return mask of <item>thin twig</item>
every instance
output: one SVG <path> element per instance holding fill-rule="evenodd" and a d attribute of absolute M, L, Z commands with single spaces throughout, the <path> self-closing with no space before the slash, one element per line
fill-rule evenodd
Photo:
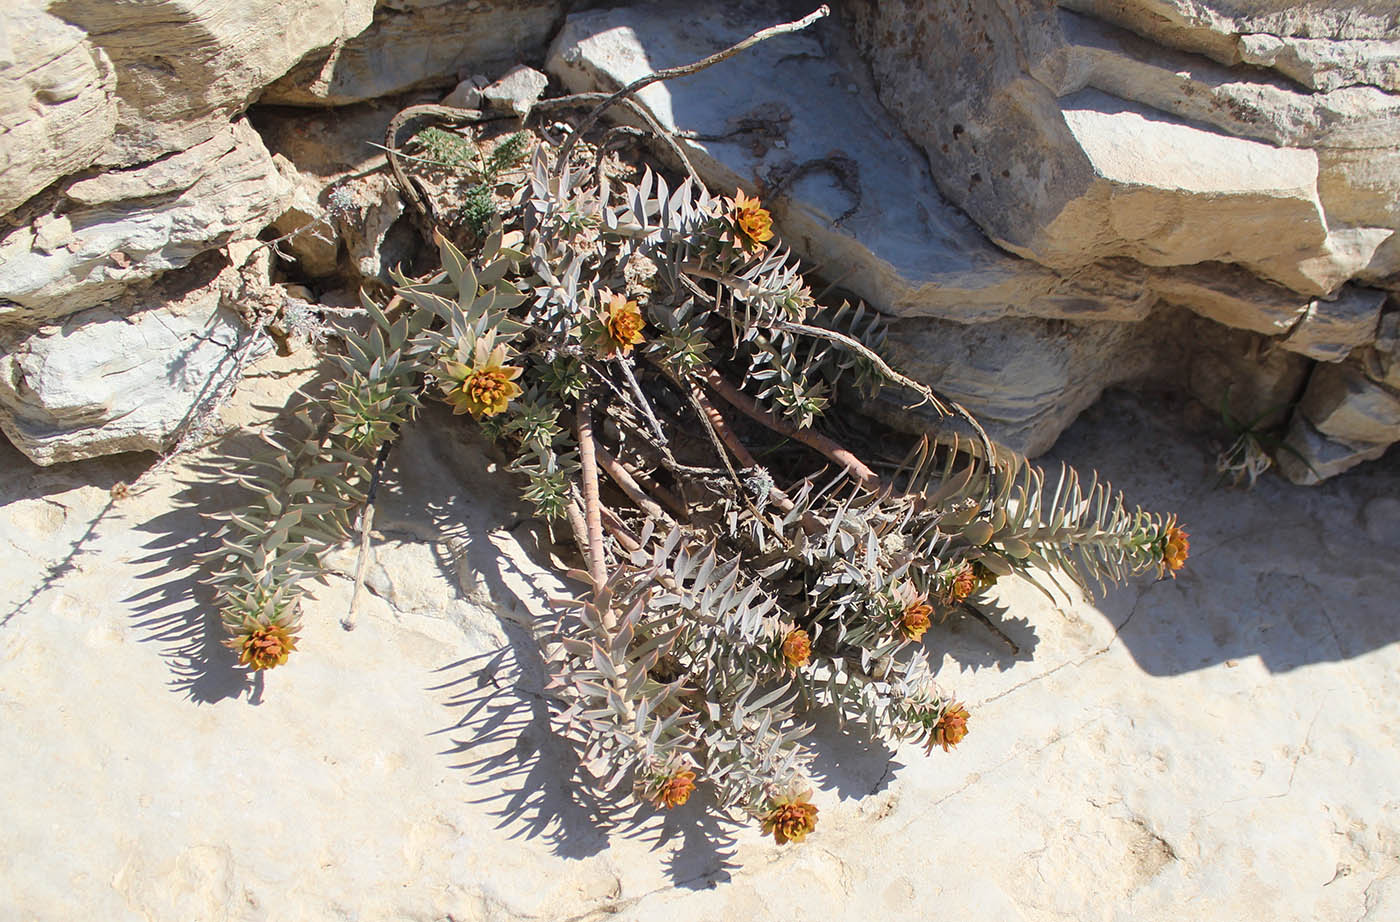
<path fill-rule="evenodd" d="M 640 510 L 650 517 L 666 524 L 673 524 L 657 502 L 649 496 L 646 492 L 622 466 L 619 461 L 600 445 L 595 444 L 594 450 L 599 466 L 617 485 Z"/>
<path fill-rule="evenodd" d="M 593 582 L 595 597 L 600 597 L 606 580 L 606 570 L 603 554 L 603 541 L 599 489 L 599 472 L 592 423 L 592 396 L 585 394 L 580 400 L 580 404 L 576 412 L 576 431 L 580 457 L 589 571 Z"/>
<path fill-rule="evenodd" d="M 364 584 L 369 555 L 377 492 L 381 482 L 387 458 L 393 445 L 393 440 L 386 440 L 380 445 L 359 526 L 360 536 L 351 601 L 346 616 L 339 621 L 344 630 L 351 631 L 356 628 L 356 615 Z"/>
<path fill-rule="evenodd" d="M 621 101 L 622 105 L 647 124 L 655 136 L 665 143 L 668 149 L 678 160 L 692 179 L 697 183 L 702 183 L 701 177 L 686 153 L 670 132 L 665 129 L 646 108 L 632 100 L 626 99 Z M 551 109 L 576 107 L 593 104 L 607 99 L 612 94 L 600 93 L 581 93 L 539 101 L 532 111 L 546 111 Z"/>
<path fill-rule="evenodd" d="M 653 83 L 685 76 L 696 73 L 733 56 L 767 39 L 804 29 L 830 13 L 829 7 L 824 4 L 816 10 L 799 20 L 766 28 L 719 52 L 696 62 L 653 72 L 630 83 L 608 97 L 586 116 L 576 132 L 566 140 L 560 151 L 559 162 L 564 162 L 574 143 L 579 136 L 589 131 L 609 108 Z"/>
<path fill-rule="evenodd" d="M 699 372 L 707 386 L 732 406 L 776 432 L 809 446 L 847 470 L 868 489 L 877 491 L 882 487 L 878 475 L 856 455 L 827 436 L 813 429 L 799 427 L 759 406 L 754 398 L 738 389 L 712 366 Z"/>

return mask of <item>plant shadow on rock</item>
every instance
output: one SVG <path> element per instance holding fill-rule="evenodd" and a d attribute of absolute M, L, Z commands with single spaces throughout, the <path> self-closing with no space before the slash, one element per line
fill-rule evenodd
<path fill-rule="evenodd" d="M 532 581 L 549 571 L 538 550 L 527 567 L 488 538 L 492 532 L 530 521 L 528 509 L 513 499 L 520 485 L 509 475 L 488 470 L 490 452 L 472 428 L 452 421 L 441 408 L 431 408 L 426 423 L 406 429 L 385 483 L 390 492 L 377 519 L 385 528 L 436 541 L 438 565 L 460 595 L 475 595 L 484 588 L 504 631 L 506 644 L 442 665 L 428 691 L 445 696 L 443 704 L 456 718 L 434 734 L 446 738 L 441 754 L 452 768 L 467 770 L 485 789 L 474 801 L 488 806 L 510 838 L 545 839 L 560 857 L 581 859 L 604 852 L 614 836 L 637 839 L 669 852 L 665 860 L 674 886 L 701 890 L 727 880 L 735 867 L 738 831 L 747 825 L 718 813 L 703 784 L 686 804 L 669 811 L 634 802 L 625 788 L 603 795 L 578 782 L 584 769 L 574 748 L 558 734 L 554 718 L 560 707 L 544 690 L 549 677 L 539 648 L 528 627 L 529 612 L 547 613 L 547 596 L 567 592 Z M 807 739 L 813 783 L 843 800 L 867 797 L 886 789 L 901 764 L 889 743 L 866 737 L 854 723 L 842 729 L 833 710 L 823 707 L 809 713 L 815 729 Z M 1010 619 L 996 603 L 980 602 L 980 616 L 959 615 L 930 636 L 934 654 L 946 653 L 961 667 L 1007 669 L 1031 657 L 1038 641 L 1033 627 L 1023 619 Z"/>
<path fill-rule="evenodd" d="M 1216 488 L 1214 460 L 1202 439 L 1181 437 L 1182 406 L 1153 406 L 1152 399 L 1110 392 L 1064 435 L 1053 454 L 1073 464 L 1092 459 L 1102 476 L 1148 505 L 1170 504 L 1191 533 L 1191 560 L 1176 578 L 1116 589 L 1095 604 L 1112 623 L 1124 625 L 1118 636 L 1138 664 L 1151 675 L 1174 675 L 1257 655 L 1272 674 L 1316 663 L 1348 660 L 1400 640 L 1400 619 L 1395 616 L 1395 560 L 1400 548 L 1400 525 L 1383 504 L 1400 493 L 1400 451 L 1314 487 L 1296 487 L 1269 472 L 1251 492 Z"/>
<path fill-rule="evenodd" d="M 247 695 L 251 705 L 260 703 L 264 684 L 261 672 L 251 672 L 239 666 L 236 654 L 222 643 L 228 635 L 222 625 L 213 588 L 203 583 L 208 574 L 198 558 L 220 546 L 208 514 L 215 511 L 236 509 L 247 500 L 247 492 L 229 479 L 230 473 L 246 469 L 249 459 L 267 450 L 267 445 L 252 432 L 236 431 L 226 436 L 185 465 L 182 485 L 173 498 L 174 508 L 138 525 L 139 530 L 155 535 L 142 546 L 150 553 L 134 559 L 133 564 L 150 566 L 138 578 L 148 585 L 122 601 L 131 607 L 135 626 L 145 633 L 143 641 L 160 645 L 172 675 L 171 688 L 199 705 Z M 295 394 L 285 406 L 256 406 L 260 413 L 287 414 L 304 404 L 305 398 Z M 316 378 L 302 388 L 308 393 L 318 393 L 325 378 Z"/>
<path fill-rule="evenodd" d="M 109 493 L 117 484 L 136 480 L 152 462 L 149 454 L 130 453 L 104 459 L 97 465 L 83 461 L 69 462 L 46 467 L 37 466 L 0 436 L 0 469 L 8 472 L 0 482 L 0 510 L 15 504 L 37 500 L 56 508 L 62 523 L 56 530 L 62 532 L 70 516 L 76 511 L 53 497 L 83 486 L 97 486 Z M 88 552 L 88 546 L 97 536 L 102 523 L 112 514 L 120 511 L 117 500 L 110 498 L 92 516 L 80 534 L 74 536 L 60 556 L 43 566 L 37 582 L 21 597 L 7 603 L 0 615 L 0 628 L 27 609 L 43 594 L 60 583 L 66 575 L 77 569 L 79 560 Z M 39 535 L 34 535 L 35 524 L 31 519 L 26 528 L 30 539 L 45 537 L 42 527 Z"/>

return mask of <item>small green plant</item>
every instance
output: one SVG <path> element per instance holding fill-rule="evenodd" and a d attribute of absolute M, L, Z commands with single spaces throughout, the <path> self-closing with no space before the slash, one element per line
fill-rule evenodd
<path fill-rule="evenodd" d="M 248 481 L 256 502 L 228 519 L 216 579 L 232 645 L 251 669 L 274 668 L 293 651 L 301 583 L 319 572 L 319 555 L 351 535 L 353 510 L 364 506 L 397 431 L 431 395 L 473 420 L 509 454 L 525 499 L 578 549 L 577 565 L 565 573 L 580 588 L 535 629 L 550 670 L 559 731 L 577 747 L 581 783 L 670 810 L 704 787 L 719 809 L 748 815 L 779 843 L 801 842 L 818 823 L 806 771 L 811 710 L 830 707 L 852 731 L 949 751 L 965 739 L 974 717 L 937 679 L 923 642 L 929 632 L 1003 577 L 1025 576 L 1047 591 L 1060 576 L 1089 589 L 1143 570 L 1172 575 L 1184 565 L 1189 543 L 1174 519 L 1130 508 L 1109 485 L 1062 468 L 1057 478 L 994 446 L 966 411 L 891 367 L 880 353 L 880 319 L 859 307 L 819 302 L 757 197 L 714 195 L 692 176 L 675 185 L 646 167 L 637 182 L 616 184 L 587 144 L 533 136 L 529 179 L 470 254 L 438 235 L 442 270 L 422 279 L 400 278 L 385 307 L 364 298 L 372 329 L 347 336 L 340 387 Z M 858 392 L 893 388 L 970 428 L 972 439 L 910 439 L 904 464 L 882 475 L 823 423 L 859 415 Z"/>
<path fill-rule="evenodd" d="M 465 226 L 477 236 L 484 235 L 497 215 L 497 190 L 505 174 L 519 167 L 529 153 L 529 134 L 520 130 L 499 140 L 487 153 L 470 138 L 435 127 L 428 127 L 414 135 L 409 143 L 409 150 L 414 156 L 413 162 L 430 170 L 444 170 L 467 178 L 470 184 L 465 191 L 459 213 Z"/>

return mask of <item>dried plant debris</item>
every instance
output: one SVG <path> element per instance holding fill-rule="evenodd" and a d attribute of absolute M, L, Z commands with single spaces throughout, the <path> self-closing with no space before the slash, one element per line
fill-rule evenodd
<path fill-rule="evenodd" d="M 705 788 L 718 809 L 748 815 L 779 843 L 801 842 L 818 823 L 805 769 L 812 708 L 833 708 L 852 731 L 949 751 L 976 721 L 936 678 L 922 641 L 965 603 L 1006 575 L 1102 586 L 1143 570 L 1171 576 L 1185 564 L 1188 540 L 1173 518 L 1129 508 L 1109 485 L 1062 468 L 1056 477 L 994 448 L 964 410 L 893 369 L 881 356 L 880 318 L 858 306 L 816 299 L 770 212 L 757 196 L 714 194 L 691 177 L 675 183 L 639 160 L 620 169 L 611 131 L 592 137 L 600 94 L 542 102 L 536 111 L 594 108 L 573 130 L 561 122 L 514 132 L 494 146 L 429 134 L 417 147 L 491 192 L 491 211 L 463 247 L 437 233 L 442 270 L 417 280 L 400 276 L 388 304 L 362 299 L 373 324 L 364 334 L 347 331 L 335 394 L 300 414 L 297 432 L 274 442 L 266 460 L 242 476 L 258 499 L 226 520 L 214 576 L 231 645 L 249 669 L 274 669 L 296 651 L 301 586 L 320 572 L 321 554 L 353 537 L 399 429 L 429 399 L 444 400 L 503 447 L 534 511 L 573 539 L 580 564 L 565 573 L 582 587 L 536 632 L 550 670 L 559 731 L 577 747 L 586 785 L 670 810 Z M 885 386 L 961 420 L 970 438 L 921 439 L 900 464 L 883 467 L 848 439 L 859 420 L 860 397 Z M 444 229 L 477 204 L 437 196 L 424 210 Z M 530 158 L 516 180 L 502 175 L 520 157 Z"/>

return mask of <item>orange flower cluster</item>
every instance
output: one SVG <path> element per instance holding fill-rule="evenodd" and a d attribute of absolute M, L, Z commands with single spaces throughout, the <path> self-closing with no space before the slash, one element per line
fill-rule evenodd
<path fill-rule="evenodd" d="M 1161 540 L 1162 560 L 1163 573 L 1169 573 L 1174 577 L 1176 572 L 1183 568 L 1189 554 L 1189 534 L 1174 524 L 1169 524 Z"/>
<path fill-rule="evenodd" d="M 772 802 L 772 806 L 762 822 L 762 831 L 764 835 L 772 834 L 779 845 L 789 842 L 802 842 L 808 834 L 815 829 L 818 807 L 808 802 L 811 792 L 805 792 L 801 794 L 777 798 Z"/>
<path fill-rule="evenodd" d="M 505 365 L 506 353 L 503 344 L 488 351 L 489 337 L 477 345 L 474 365 L 470 366 L 454 361 L 444 361 L 443 375 L 453 383 L 446 395 L 456 414 L 469 413 L 476 419 L 505 412 L 510 401 L 519 396 L 523 391 L 515 381 L 522 373 L 523 368 Z"/>
<path fill-rule="evenodd" d="M 687 769 L 680 769 L 663 782 L 655 798 L 655 805 L 669 809 L 685 804 L 695 788 L 696 773 Z"/>
<path fill-rule="evenodd" d="M 291 652 L 295 651 L 297 639 L 288 628 L 276 622 L 253 627 L 228 640 L 224 643 L 239 654 L 239 664 L 257 670 L 270 669 L 285 663 Z"/>
<path fill-rule="evenodd" d="M 900 629 L 906 639 L 916 642 L 921 641 L 923 635 L 928 629 L 931 623 L 930 619 L 933 609 L 926 601 L 926 596 L 920 595 L 905 606 L 901 616 Z"/>
<path fill-rule="evenodd" d="M 945 752 L 954 747 L 967 735 L 967 721 L 970 716 L 964 705 L 955 701 L 946 707 L 941 715 L 927 746 L 929 752 L 936 745 L 941 745 Z"/>
<path fill-rule="evenodd" d="M 764 243 L 773 238 L 771 214 L 761 206 L 758 197 L 747 197 L 742 190 L 736 190 L 732 208 L 729 216 L 734 225 L 742 245 L 747 249 L 762 250 Z"/>
<path fill-rule="evenodd" d="M 967 600 L 977 589 L 978 580 L 976 572 L 970 563 L 964 563 L 962 567 L 956 572 L 949 583 L 944 596 L 945 603 L 949 605 L 955 605 Z"/>
<path fill-rule="evenodd" d="M 623 294 L 611 294 L 602 312 L 606 336 L 608 358 L 615 354 L 628 355 L 632 350 L 634 345 L 642 343 L 644 338 L 641 332 L 645 324 L 637 302 L 628 300 Z"/>
<path fill-rule="evenodd" d="M 810 637 L 804 629 L 794 629 L 787 634 L 782 644 L 782 654 L 789 667 L 795 670 L 803 667 L 809 662 L 811 651 Z"/>

